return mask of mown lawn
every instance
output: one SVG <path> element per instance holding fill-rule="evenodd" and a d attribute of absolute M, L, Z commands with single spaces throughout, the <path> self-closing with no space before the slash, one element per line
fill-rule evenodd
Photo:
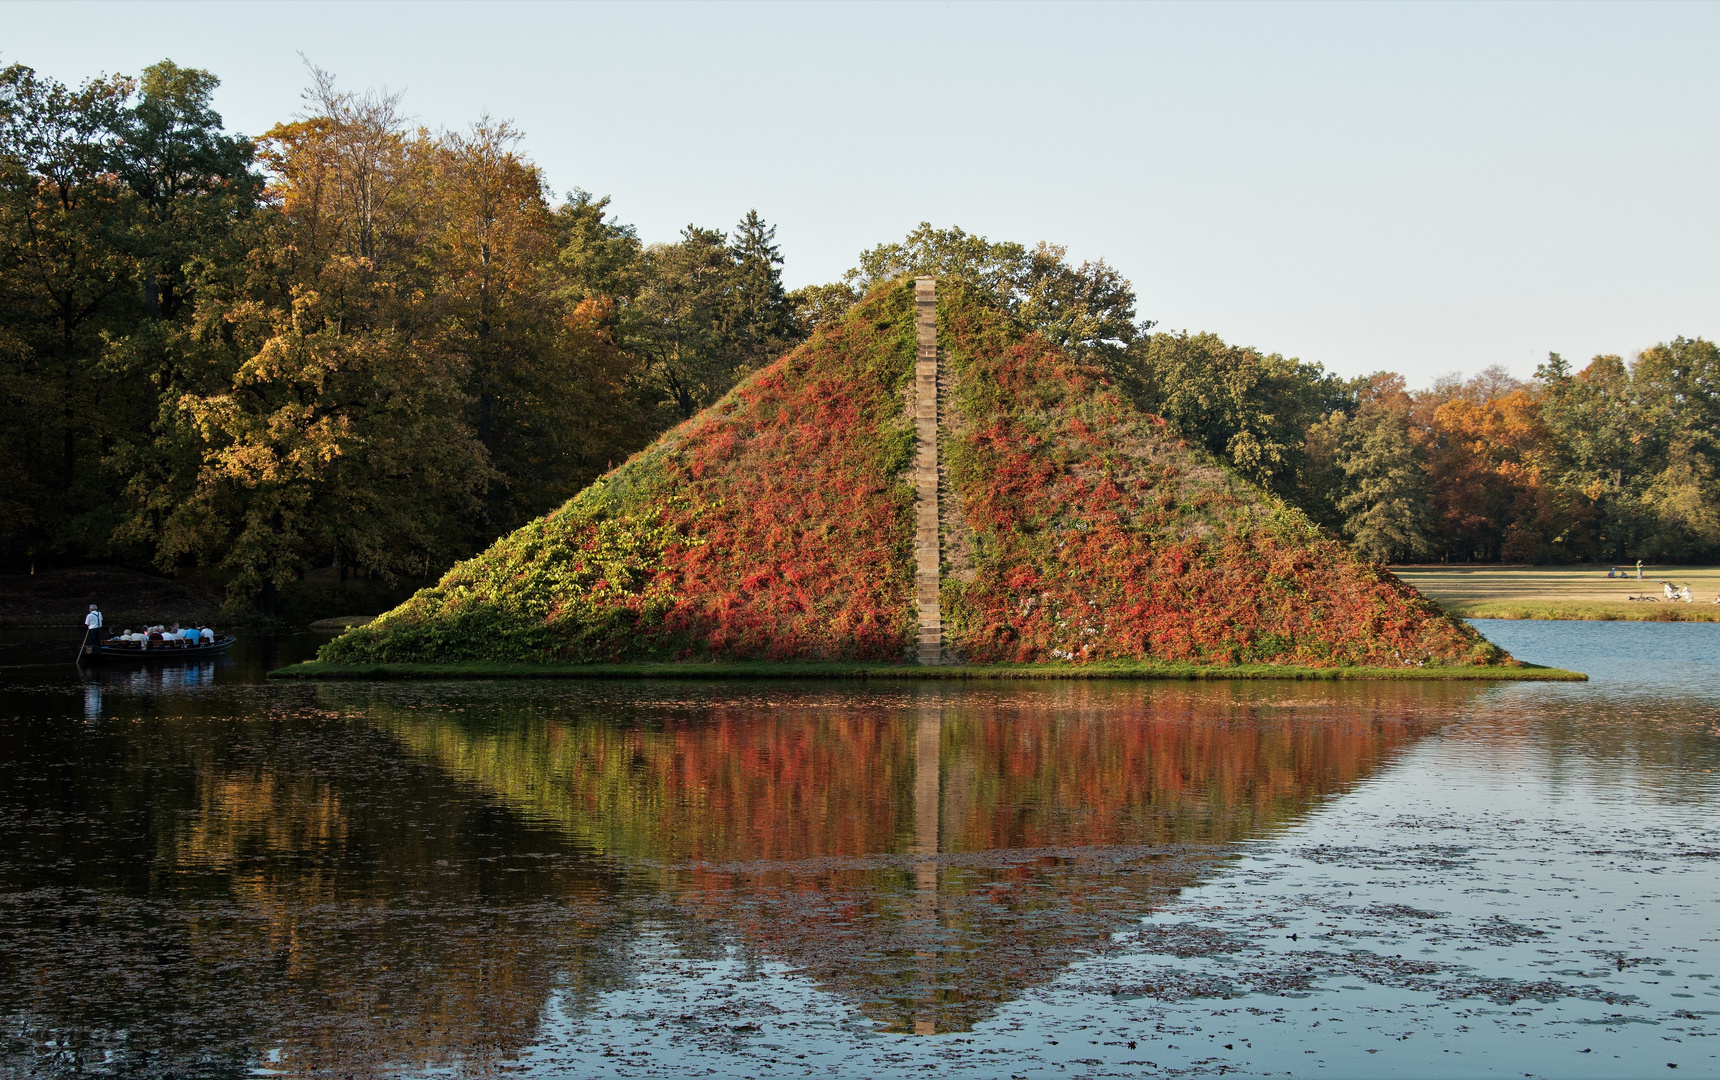
<path fill-rule="evenodd" d="M 1720 567 L 1644 566 L 1642 581 L 1636 580 L 1634 563 L 1627 578 L 1606 578 L 1607 567 L 1445 567 L 1411 566 L 1392 567 L 1395 574 L 1459 616 L 1474 618 L 1690 621 L 1720 621 Z M 1695 603 L 1669 602 L 1663 598 L 1662 581 L 1690 585 L 1695 593 Z M 1632 595 L 1653 597 L 1649 600 L 1629 600 Z"/>

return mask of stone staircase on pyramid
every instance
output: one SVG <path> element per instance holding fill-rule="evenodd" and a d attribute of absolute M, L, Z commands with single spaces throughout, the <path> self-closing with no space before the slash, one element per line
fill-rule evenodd
<path fill-rule="evenodd" d="M 938 345 L 935 278 L 921 277 L 915 281 L 916 326 L 917 341 L 914 415 L 916 435 L 914 477 L 916 488 L 916 603 L 918 615 L 917 661 L 924 666 L 944 663 L 939 589 L 941 553 L 940 536 L 939 400 L 940 368 Z"/>

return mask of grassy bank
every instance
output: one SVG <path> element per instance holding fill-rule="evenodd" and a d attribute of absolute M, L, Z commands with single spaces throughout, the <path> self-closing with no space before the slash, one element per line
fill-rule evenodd
<path fill-rule="evenodd" d="M 1642 581 L 1637 580 L 1633 564 L 1628 578 L 1606 578 L 1606 568 L 1489 567 L 1485 568 L 1405 566 L 1392 568 L 1395 574 L 1458 616 L 1473 618 L 1577 620 L 1720 621 L 1720 604 L 1711 602 L 1720 594 L 1720 567 L 1644 566 Z M 1697 597 L 1696 603 L 1669 602 L 1662 597 L 1661 581 L 1690 585 Z M 1649 600 L 1630 600 L 1632 595 L 1655 597 Z"/>
<path fill-rule="evenodd" d="M 505 679 L 841 679 L 918 680 L 1077 680 L 1110 679 L 1173 680 L 1396 680 L 1587 681 L 1584 674 L 1527 664 L 1517 667 L 1304 667 L 1262 664 L 1219 666 L 1125 662 L 1079 664 L 1000 664 L 921 667 L 916 665 L 856 662 L 778 662 L 744 661 L 717 663 L 517 664 L 474 662 L 446 663 L 338 663 L 311 661 L 270 672 L 269 678 L 391 680 Z"/>

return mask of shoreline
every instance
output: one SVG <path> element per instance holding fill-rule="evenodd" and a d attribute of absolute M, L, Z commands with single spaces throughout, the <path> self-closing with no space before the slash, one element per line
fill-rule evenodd
<path fill-rule="evenodd" d="M 1459 618 L 1558 621 L 1720 622 L 1720 566 L 1644 566 L 1641 579 L 1633 575 L 1608 578 L 1593 566 L 1535 567 L 1490 565 L 1436 566 L 1401 565 L 1390 568 L 1396 576 Z M 1690 586 L 1697 599 L 1694 603 L 1666 600 L 1663 589 L 1667 583 Z M 1631 596 L 1646 596 L 1650 599 L 1632 601 Z"/>
<path fill-rule="evenodd" d="M 1648 604 L 1623 610 L 1611 606 L 1547 602 L 1445 602 L 1441 605 L 1454 616 L 1465 619 L 1488 619 L 1530 621 L 1636 621 L 1693 623 L 1720 622 L 1720 605 Z"/>
<path fill-rule="evenodd" d="M 1425 680 L 1440 681 L 1588 681 L 1585 674 L 1529 664 L 1513 667 L 1308 667 L 1270 664 L 1222 665 L 1107 663 L 1076 665 L 953 665 L 925 666 L 872 662 L 782 662 L 744 661 L 701 663 L 532 664 L 485 662 L 340 664 L 315 660 L 270 671 L 267 678 L 323 680 L 625 679 L 764 680 L 788 679 L 938 681 L 967 680 L 985 681 L 1154 680 L 1212 681 L 1233 680 L 1351 681 Z"/>

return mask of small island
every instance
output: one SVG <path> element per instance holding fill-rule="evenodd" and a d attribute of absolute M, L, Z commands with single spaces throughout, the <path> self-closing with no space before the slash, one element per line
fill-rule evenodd
<path fill-rule="evenodd" d="M 1135 407 L 1099 373 L 1020 325 L 961 280 L 903 279 L 877 287 L 848 313 L 553 511 L 501 539 L 392 611 L 333 640 L 314 661 L 272 673 L 299 678 L 595 677 L 846 678 L 1344 678 L 1582 679 L 1583 675 L 1519 663 L 1450 613 Z"/>

